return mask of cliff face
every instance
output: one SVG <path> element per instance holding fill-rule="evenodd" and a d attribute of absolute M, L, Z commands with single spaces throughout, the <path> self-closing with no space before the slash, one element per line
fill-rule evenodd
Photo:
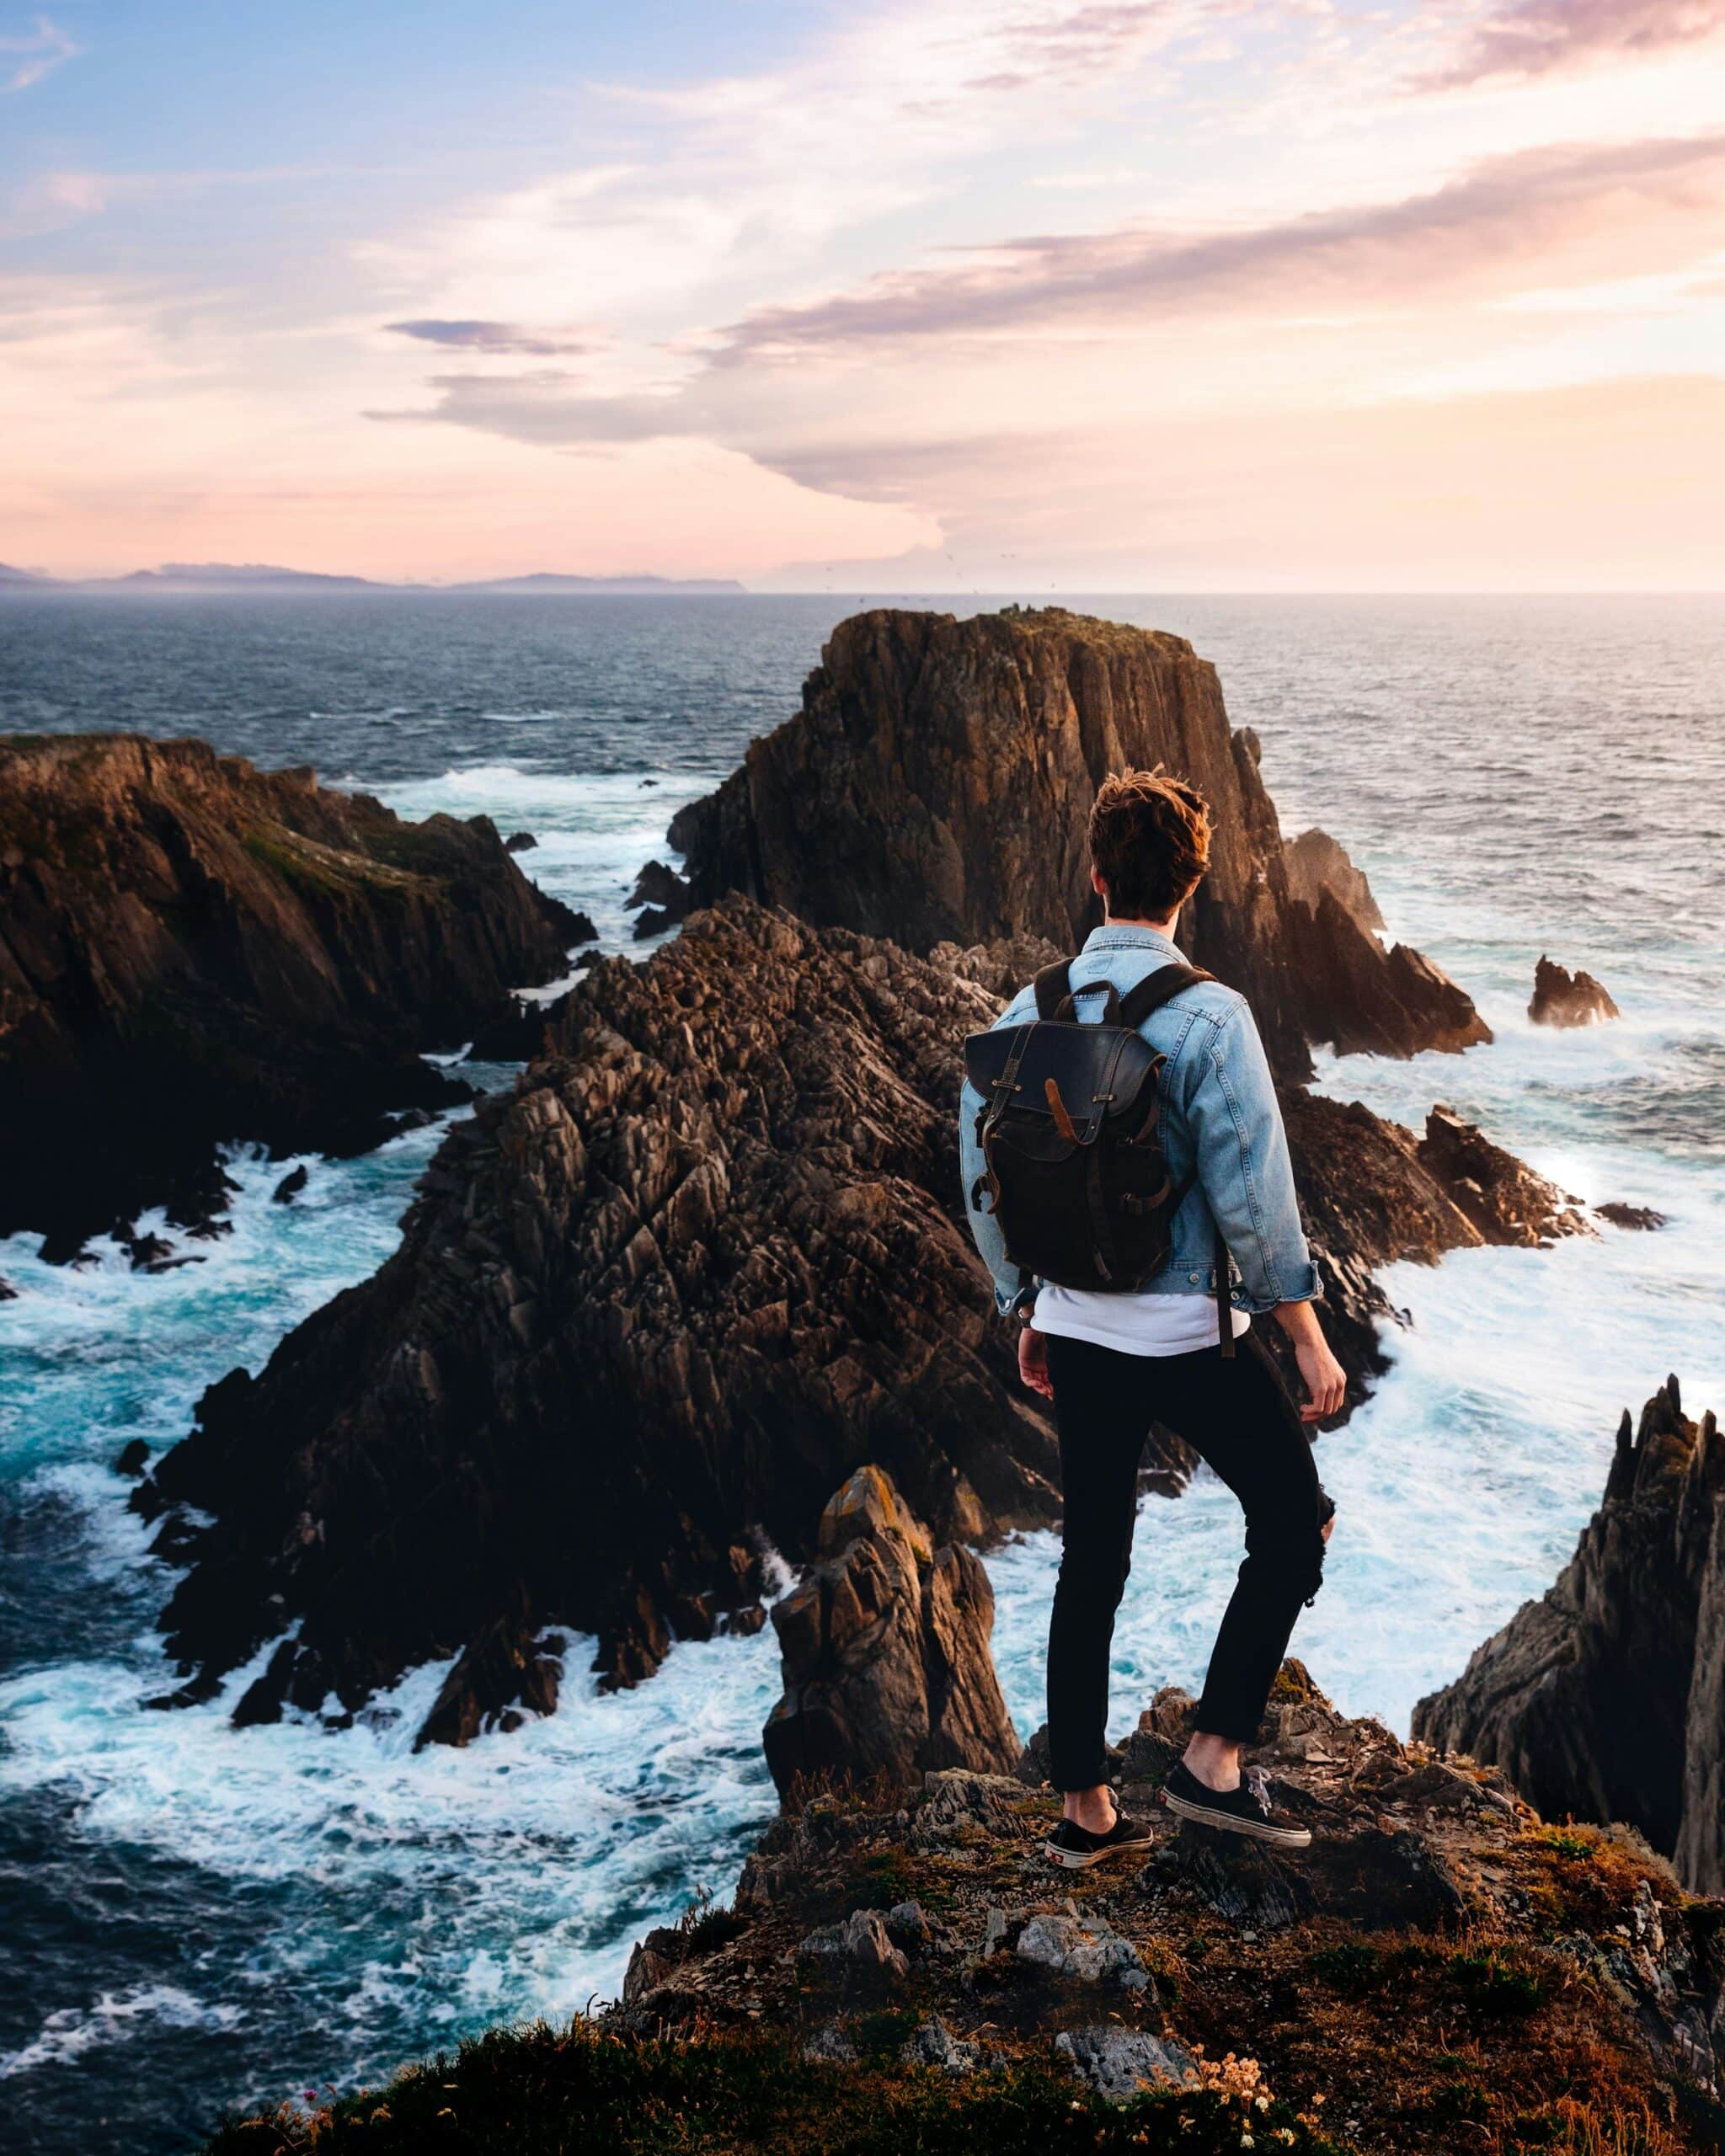
<path fill-rule="evenodd" d="M 457 1044 L 510 1012 L 506 989 L 558 978 L 580 924 L 526 881 L 484 819 L 404 824 L 374 801 L 318 787 L 309 771 L 262 773 L 200 743 L 119 735 L 0 739 L 0 1126 L 26 1138 L 10 1156 L 0 1198 L 0 1231 L 46 1230 L 52 1254 L 70 1255 L 84 1236 L 151 1203 L 184 1201 L 188 1184 L 207 1187 L 215 1142 L 247 1137 L 280 1150 L 357 1150 L 386 1134 L 384 1111 L 465 1097 L 419 1059 L 421 1049 Z"/>
<path fill-rule="evenodd" d="M 1476 1651 L 1461 1678 L 1415 1708 L 1416 1734 L 1499 1765 L 1529 1799 L 1550 1814 L 1631 1822 L 1659 1849 L 1674 1854 L 1680 1875 L 1696 1892 L 1725 1893 L 1725 1449 L 1711 1414 L 1698 1424 L 1684 1417 L 1674 1377 L 1646 1406 L 1634 1435 L 1626 1412 L 1601 1505 L 1554 1586 Z"/>
<path fill-rule="evenodd" d="M 163 1547 L 193 1566 L 167 1612 L 173 1645 L 207 1686 L 296 1616 L 303 1621 L 241 1709 L 245 1718 L 320 1704 L 333 1688 L 350 1709 L 411 1665 L 470 1647 L 428 1734 L 458 1737 L 517 1695 L 537 1627 L 556 1622 L 600 1635 L 602 1666 L 619 1682 L 649 1673 L 675 1636 L 702 1636 L 738 1615 L 761 1622 L 759 1530 L 793 1561 L 814 1556 L 821 1510 L 835 1486 L 863 1461 L 879 1462 L 942 1541 L 1052 1518 L 1054 1444 L 1015 1381 L 1012 1346 L 961 1225 L 953 1155 L 959 1042 L 997 1007 L 980 988 L 889 947 L 735 901 L 697 919 L 641 969 L 621 958 L 595 965 L 564 1004 L 553 1051 L 445 1141 L 389 1263 L 290 1335 L 257 1380 L 236 1371 L 205 1396 L 197 1432 L 163 1458 L 140 1508 L 188 1502 L 214 1523 L 167 1527 Z"/>
<path fill-rule="evenodd" d="M 1276 813 L 1260 779 L 1255 738 L 1230 728 L 1215 670 L 1183 638 L 1049 609 L 971 618 L 881 609 L 841 622 L 804 689 L 802 712 L 750 747 L 744 765 L 715 794 L 682 810 L 670 828 L 698 905 L 737 889 L 820 925 L 844 925 L 924 951 L 944 939 L 966 944 L 1028 934 L 1072 950 L 1101 915 L 1088 880 L 1086 824 L 1098 783 L 1111 768 L 1166 766 L 1204 792 L 1218 822 L 1211 867 L 1182 926 L 1191 956 L 1248 996 L 1278 1068 L 1291 1080 L 1308 1075 L 1311 1040 L 1405 1055 L 1425 1047 L 1455 1048 L 1491 1037 L 1463 993 L 1415 953 L 1388 953 L 1338 904 L 1343 941 L 1290 891 Z"/>

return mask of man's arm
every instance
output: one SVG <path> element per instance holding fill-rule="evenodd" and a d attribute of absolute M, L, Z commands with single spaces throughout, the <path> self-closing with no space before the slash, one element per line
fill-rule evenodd
<path fill-rule="evenodd" d="M 1300 1411 L 1306 1422 L 1320 1422 L 1340 1409 L 1345 1393 L 1345 1375 L 1325 1341 L 1312 1301 L 1321 1287 L 1302 1227 L 1286 1137 L 1268 1061 L 1249 1010 L 1242 1003 L 1199 1045 L 1196 1081 L 1185 1106 L 1199 1178 L 1254 1307 L 1270 1306 L 1276 1321 L 1292 1342 L 1308 1397 Z"/>

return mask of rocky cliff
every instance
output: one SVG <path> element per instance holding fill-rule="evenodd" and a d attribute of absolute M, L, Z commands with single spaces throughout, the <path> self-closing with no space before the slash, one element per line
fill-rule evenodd
<path fill-rule="evenodd" d="M 206 1203 L 216 1142 L 243 1137 L 283 1150 L 355 1150 L 387 1134 L 386 1111 L 465 1097 L 419 1060 L 422 1049 L 454 1046 L 510 1012 L 507 989 L 558 978 L 583 924 L 524 878 L 484 819 L 404 824 L 373 800 L 319 787 L 308 770 L 262 773 L 200 743 L 114 735 L 0 738 L 0 1128 L 16 1136 L 0 1193 L 0 1232 L 44 1230 L 56 1255 L 148 1203 Z"/>
<path fill-rule="evenodd" d="M 1016 1764 L 1022 1749 L 1000 1693 L 990 1648 L 995 1598 L 986 1573 L 974 1553 L 953 1543 L 939 1547 L 903 1504 L 889 1478 L 872 1464 L 858 1469 L 825 1508 L 817 1533 L 817 1561 L 797 1588 L 775 1603 L 771 1614 L 781 1646 L 785 1689 L 762 1733 L 766 1761 L 782 1794 L 833 1774 L 903 1785 L 927 1770 L 955 1767 L 1005 1773 Z"/>
<path fill-rule="evenodd" d="M 1542 953 L 1535 965 L 1534 991 L 1527 1010 L 1532 1022 L 1562 1028 L 1575 1028 L 1618 1018 L 1621 1012 L 1602 984 L 1589 973 L 1578 969 L 1573 974 Z"/>
<path fill-rule="evenodd" d="M 1000 971 L 975 951 L 939 963 L 735 899 L 696 916 L 643 967 L 615 958 L 592 966 L 555 1019 L 553 1050 L 445 1140 L 389 1262 L 291 1334 L 258 1379 L 236 1371 L 205 1396 L 196 1432 L 165 1456 L 136 1500 L 142 1511 L 194 1508 L 164 1522 L 159 1550 L 191 1566 L 166 1615 L 173 1646 L 204 1692 L 295 1620 L 299 1628 L 238 1706 L 242 1720 L 339 1699 L 349 1710 L 415 1662 L 465 1651 L 424 1734 L 457 1741 L 519 1700 L 544 1705 L 551 1668 L 533 1646 L 545 1625 L 597 1633 L 608 1678 L 628 1683 L 654 1668 L 671 1639 L 761 1619 L 761 1538 L 797 1562 L 816 1556 L 822 1508 L 834 1486 L 864 1461 L 884 1467 L 938 1541 L 972 1541 L 1057 1513 L 1052 1434 L 1015 1376 L 1012 1345 L 960 1219 L 953 1127 L 962 1036 L 992 1018 L 999 999 L 970 976 Z M 1486 1240 L 1445 1182 L 1440 1153 L 1365 1111 L 1300 1096 L 1290 1123 L 1339 1347 L 1359 1380 L 1375 1363 L 1374 1264 Z M 1161 1433 L 1148 1456 L 1178 1484 L 1185 1451 Z"/>
<path fill-rule="evenodd" d="M 924 952 L 944 939 L 964 945 L 1029 934 L 1071 951 L 1100 915 L 1089 882 L 1085 826 L 1098 783 L 1111 768 L 1166 766 L 1203 790 L 1217 819 L 1211 867 L 1182 926 L 1191 956 L 1248 996 L 1278 1068 L 1292 1080 L 1309 1073 L 1308 1041 L 1405 1055 L 1426 1047 L 1456 1049 L 1491 1037 L 1465 994 L 1416 953 L 1385 950 L 1332 894 L 1311 905 L 1292 895 L 1276 814 L 1260 776 L 1256 739 L 1230 728 L 1215 670 L 1183 638 L 1047 608 L 972 618 L 884 609 L 853 616 L 836 628 L 794 718 L 750 746 L 744 765 L 717 792 L 679 814 L 670 839 L 685 855 L 695 904 L 737 889 L 820 925 L 844 925 Z"/>
<path fill-rule="evenodd" d="M 1725 1894 L 1725 1448 L 1711 1413 L 1697 1423 L 1684 1416 L 1674 1377 L 1647 1404 L 1634 1433 L 1625 1412 L 1602 1502 L 1556 1584 L 1479 1648 L 1456 1683 L 1419 1702 L 1413 1721 L 1418 1736 L 1499 1765 L 1530 1801 L 1551 1815 L 1632 1822 L 1658 1849 L 1674 1854 L 1680 1876 L 1696 1892 Z"/>

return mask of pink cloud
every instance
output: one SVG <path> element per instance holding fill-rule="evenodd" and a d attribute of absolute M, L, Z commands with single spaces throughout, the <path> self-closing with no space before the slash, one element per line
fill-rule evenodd
<path fill-rule="evenodd" d="M 1500 77 L 1531 77 L 1621 60 L 1646 56 L 1703 42 L 1725 30 L 1725 0 L 1515 0 L 1515 3 L 1488 16 L 1474 28 L 1453 65 L 1425 79 L 1422 88 L 1455 88 Z"/>

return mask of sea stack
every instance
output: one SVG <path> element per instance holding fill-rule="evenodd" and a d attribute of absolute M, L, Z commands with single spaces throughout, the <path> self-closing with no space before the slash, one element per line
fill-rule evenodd
<path fill-rule="evenodd" d="M 1620 1017 L 1621 1012 L 1603 985 L 1588 972 L 1578 969 L 1573 974 L 1542 954 L 1536 963 L 1534 991 L 1527 1011 L 1532 1022 L 1559 1028 L 1580 1027 Z"/>
<path fill-rule="evenodd" d="M 1292 892 L 1274 808 L 1260 777 L 1256 737 L 1230 728 L 1216 670 L 1184 638 L 1048 607 L 970 617 L 887 609 L 862 613 L 840 623 L 804 687 L 801 712 L 750 747 L 743 766 L 714 793 L 681 811 L 669 836 L 684 854 L 694 904 L 735 889 L 820 925 L 845 926 L 921 951 L 1030 935 L 1071 951 L 1101 916 L 1088 878 L 1086 825 L 1097 788 L 1111 769 L 1165 766 L 1202 790 L 1217 819 L 1210 872 L 1182 920 L 1181 937 L 1194 959 L 1247 995 L 1279 1072 L 1293 1081 L 1310 1075 L 1309 1042 L 1401 1055 L 1490 1038 L 1467 996 L 1428 961 L 1399 946 L 1388 953 L 1338 901 L 1342 933 Z"/>

